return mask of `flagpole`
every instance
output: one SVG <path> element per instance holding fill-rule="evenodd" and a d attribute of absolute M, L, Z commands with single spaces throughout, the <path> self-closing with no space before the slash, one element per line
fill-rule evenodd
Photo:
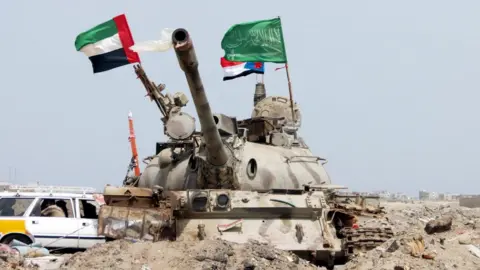
<path fill-rule="evenodd" d="M 289 70 L 287 55 L 286 51 L 284 38 L 283 35 L 283 29 L 280 16 L 278 16 L 278 18 L 280 22 L 281 31 L 280 32 L 282 40 L 282 44 L 285 55 L 285 66 L 287 79 L 289 92 L 290 104 L 291 105 L 292 121 L 294 122 L 297 120 L 296 119 L 294 111 L 294 105 L 292 88 Z"/>

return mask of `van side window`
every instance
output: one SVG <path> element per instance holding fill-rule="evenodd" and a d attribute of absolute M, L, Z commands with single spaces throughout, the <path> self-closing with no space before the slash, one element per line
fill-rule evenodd
<path fill-rule="evenodd" d="M 94 200 L 84 200 L 80 199 L 79 202 L 80 212 L 80 216 L 81 218 L 90 219 L 96 219 L 98 218 L 99 208 L 100 207 L 98 203 Z"/>
<path fill-rule="evenodd" d="M 30 216 L 45 217 L 65 217 L 72 218 L 74 217 L 73 206 L 71 199 L 57 199 L 49 197 L 50 198 L 40 198 L 32 211 Z"/>
<path fill-rule="evenodd" d="M 25 212 L 34 200 L 33 198 L 0 198 L 0 216 L 5 217 L 19 216 L 23 216 Z"/>

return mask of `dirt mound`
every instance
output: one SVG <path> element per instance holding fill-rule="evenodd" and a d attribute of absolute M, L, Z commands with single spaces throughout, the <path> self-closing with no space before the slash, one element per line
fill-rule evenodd
<path fill-rule="evenodd" d="M 319 269 L 293 254 L 275 249 L 269 245 L 252 242 L 242 245 L 235 244 L 220 240 L 206 240 L 195 243 L 169 242 L 138 242 L 134 243 L 124 240 L 119 240 L 96 246 L 84 252 L 75 254 L 62 265 L 62 269 L 141 269 L 145 270 L 168 269 L 189 269 L 193 270 L 200 269 L 300 269 Z"/>

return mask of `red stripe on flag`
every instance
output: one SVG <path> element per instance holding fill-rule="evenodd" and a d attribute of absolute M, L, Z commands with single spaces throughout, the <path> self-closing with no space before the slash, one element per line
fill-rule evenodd
<path fill-rule="evenodd" d="M 234 66 L 246 63 L 244 62 L 234 62 L 226 60 L 224 57 L 221 57 L 221 59 L 220 63 L 222 67 L 227 67 Z"/>
<path fill-rule="evenodd" d="M 119 37 L 126 55 L 129 62 L 132 63 L 140 62 L 139 54 L 129 49 L 133 44 L 134 46 L 134 41 L 127 21 L 126 16 L 123 14 L 117 16 L 113 19 L 117 27 L 118 33 L 119 33 Z"/>

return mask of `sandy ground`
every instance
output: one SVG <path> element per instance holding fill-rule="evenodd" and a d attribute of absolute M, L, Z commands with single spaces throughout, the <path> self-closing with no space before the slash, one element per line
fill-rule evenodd
<path fill-rule="evenodd" d="M 373 269 L 412 270 L 442 270 L 457 269 L 461 270 L 480 269 L 480 258 L 476 256 L 468 249 L 480 245 L 480 209 L 459 208 L 458 203 L 427 202 L 405 203 L 396 202 L 394 203 L 384 203 L 388 213 L 384 220 L 368 221 L 369 226 L 390 224 L 394 229 L 396 236 L 385 244 L 373 250 L 360 254 L 345 265 L 336 267 L 341 270 L 369 270 Z M 167 269 L 325 269 L 316 267 L 288 252 L 277 250 L 270 246 L 254 242 L 243 245 L 234 244 L 219 240 L 205 240 L 194 245 L 178 242 L 159 242 L 155 243 L 143 242 L 132 243 L 127 241 L 116 241 L 96 246 L 86 251 L 66 256 L 62 269 L 140 269 L 144 270 Z M 429 235 L 424 230 L 425 225 L 429 220 L 450 215 L 453 219 L 451 230 Z M 0 259 L 0 269 L 33 269 L 21 267 L 21 260 L 9 258 L 7 263 Z"/>

